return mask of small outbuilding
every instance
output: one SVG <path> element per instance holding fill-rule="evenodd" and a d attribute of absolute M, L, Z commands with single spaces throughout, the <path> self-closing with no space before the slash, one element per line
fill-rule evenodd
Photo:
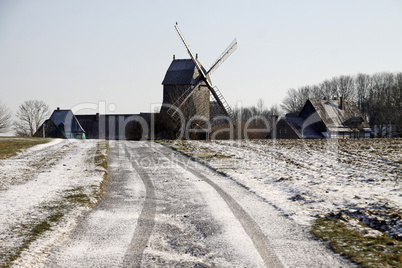
<path fill-rule="evenodd" d="M 52 137 L 56 138 L 77 139 L 86 139 L 85 131 L 80 124 L 76 117 L 71 110 L 62 110 L 58 107 L 52 114 L 49 119 L 44 122 L 33 136 L 40 137 Z"/>

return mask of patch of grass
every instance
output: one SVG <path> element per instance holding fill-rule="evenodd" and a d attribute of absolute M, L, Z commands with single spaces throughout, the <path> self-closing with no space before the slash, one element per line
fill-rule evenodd
<path fill-rule="evenodd" d="M 93 195 L 94 195 L 97 201 L 99 201 L 102 197 L 104 191 L 104 187 L 107 180 L 108 174 L 108 145 L 109 145 L 107 141 L 102 141 L 97 144 L 97 147 L 94 158 L 95 165 L 100 168 L 103 173 L 103 179 L 99 187 L 94 187 Z"/>
<path fill-rule="evenodd" d="M 67 194 L 64 198 L 67 199 L 65 200 L 71 203 L 78 204 L 85 206 L 86 205 L 90 206 L 91 205 L 91 201 L 89 196 L 82 191 L 84 191 L 83 187 L 77 187 L 75 188 L 67 191 L 66 190 Z"/>
<path fill-rule="evenodd" d="M 108 149 L 108 145 L 107 141 L 102 141 L 97 144 L 97 147 L 94 158 L 95 165 L 98 167 L 102 167 L 103 169 L 107 171 L 107 161 Z"/>
<path fill-rule="evenodd" d="M 58 209 L 54 206 L 52 206 L 52 212 L 44 219 L 39 221 L 33 220 L 30 222 L 21 224 L 20 226 L 15 227 L 20 236 L 24 237 L 21 244 L 17 247 L 9 250 L 8 254 L 0 256 L 1 262 L 0 267 L 12 267 L 12 262 L 19 258 L 24 250 L 28 249 L 32 242 L 33 242 L 40 236 L 51 229 L 53 225 L 57 224 L 64 215 L 64 212 Z"/>
<path fill-rule="evenodd" d="M 52 139 L 34 138 L 24 138 L 14 137 L 12 138 L 0 138 L 0 159 L 4 159 L 9 158 L 16 155 L 23 150 L 36 145 L 46 143 L 50 141 Z"/>
<path fill-rule="evenodd" d="M 316 220 L 311 232 L 315 236 L 329 242 L 330 247 L 336 252 L 345 256 L 355 263 L 363 267 L 402 267 L 402 242 L 395 239 L 388 238 L 385 234 L 379 237 L 365 236 L 356 230 L 352 230 L 339 219 L 325 218 L 320 218 Z"/>

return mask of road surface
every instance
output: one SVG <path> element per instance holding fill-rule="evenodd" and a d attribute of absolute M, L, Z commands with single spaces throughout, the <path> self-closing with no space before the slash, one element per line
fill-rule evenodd
<path fill-rule="evenodd" d="M 109 176 L 103 199 L 89 212 L 83 216 L 70 236 L 52 250 L 44 266 L 49 267 L 347 267 L 351 264 L 327 249 L 324 244 L 311 238 L 308 232 L 285 216 L 266 200 L 261 199 L 252 192 L 231 180 L 196 162 L 160 144 L 147 142 L 110 141 L 109 152 Z"/>

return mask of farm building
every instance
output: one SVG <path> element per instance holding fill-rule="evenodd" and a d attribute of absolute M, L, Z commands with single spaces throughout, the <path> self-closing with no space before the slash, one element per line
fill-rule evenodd
<path fill-rule="evenodd" d="M 145 114 L 122 114 L 102 115 L 97 113 L 94 115 L 75 115 L 80 123 L 87 132 L 87 138 L 92 139 L 109 139 L 113 140 L 132 139 L 141 139 L 143 134 L 146 135 L 147 127 L 144 127 L 144 132 L 141 127 L 137 128 L 141 123 L 145 126 L 147 123 L 144 118 L 145 118 Z"/>
<path fill-rule="evenodd" d="M 114 140 L 127 139 L 135 139 L 148 138 L 149 136 L 148 130 L 150 125 L 151 115 L 147 113 L 135 114 L 124 114 L 102 115 L 98 113 L 90 115 L 74 115 L 71 110 L 61 110 L 57 108 L 49 119 L 45 121 L 35 134 L 36 137 L 70 138 L 83 139 L 110 139 Z"/>
<path fill-rule="evenodd" d="M 34 135 L 36 137 L 68 138 L 90 139 L 125 140 L 135 140 L 155 138 L 159 139 L 164 138 L 170 139 L 175 137 L 177 130 L 176 125 L 172 123 L 171 117 L 165 114 L 157 113 L 123 114 L 100 114 L 74 115 L 71 110 L 61 110 L 58 108 L 53 113 L 51 117 L 43 123 Z"/>
<path fill-rule="evenodd" d="M 39 137 L 44 137 L 65 138 L 69 139 L 71 138 L 82 139 L 86 139 L 86 133 L 79 122 L 76 117 L 71 110 L 61 110 L 58 107 L 52 114 L 49 119 L 42 124 L 34 135 L 34 136 Z"/>
<path fill-rule="evenodd" d="M 364 119 L 362 114 L 354 102 L 341 97 L 330 100 L 326 98 L 322 99 L 308 99 L 298 116 L 288 115 L 277 121 L 275 134 L 276 138 L 283 139 L 310 138 L 369 138 L 371 131 L 369 125 Z"/>

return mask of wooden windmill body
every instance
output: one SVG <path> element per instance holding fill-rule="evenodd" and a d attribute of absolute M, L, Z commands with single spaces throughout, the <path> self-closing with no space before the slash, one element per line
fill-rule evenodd
<path fill-rule="evenodd" d="M 164 111 L 169 111 L 169 108 L 174 108 L 170 105 L 175 105 L 180 106 L 180 112 L 176 111 L 182 114 L 186 120 L 195 116 L 199 116 L 209 120 L 210 118 L 209 110 L 210 92 L 206 83 L 200 79 L 200 74 L 194 63 L 191 59 L 174 59 L 169 67 L 169 68 L 162 83 L 163 87 L 163 95 Z M 193 91 L 186 101 L 181 105 L 176 105 L 181 96 L 184 96 L 187 90 Z M 197 89 L 194 88 L 198 85 Z"/>

